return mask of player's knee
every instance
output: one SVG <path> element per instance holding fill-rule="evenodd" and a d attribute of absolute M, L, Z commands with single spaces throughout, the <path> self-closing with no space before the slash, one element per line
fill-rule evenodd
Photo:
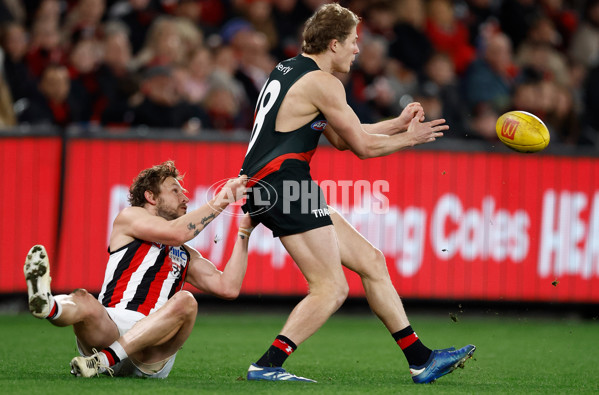
<path fill-rule="evenodd" d="M 377 279 L 383 278 L 389 276 L 385 257 L 381 250 L 373 247 L 364 257 L 369 261 L 362 267 L 366 268 L 365 275 L 370 278 Z"/>
<path fill-rule="evenodd" d="M 90 303 L 97 301 L 97 299 L 85 289 L 81 288 L 80 288 L 73 290 L 70 295 L 74 301 L 77 305 L 84 306 Z"/>
<path fill-rule="evenodd" d="M 344 278 L 343 281 L 339 281 L 334 284 L 333 290 L 330 294 L 331 298 L 333 298 L 338 308 L 343 304 L 347 297 L 349 293 L 349 286 L 347 282 Z"/>
<path fill-rule="evenodd" d="M 197 302 L 194 296 L 190 292 L 186 291 L 180 291 L 175 294 L 172 298 L 172 302 L 171 306 L 172 310 L 172 314 L 182 317 L 194 317 L 197 313 Z"/>

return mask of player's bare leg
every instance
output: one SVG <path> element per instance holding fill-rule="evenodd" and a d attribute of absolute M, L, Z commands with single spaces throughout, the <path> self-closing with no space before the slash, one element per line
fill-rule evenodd
<path fill-rule="evenodd" d="M 400 298 L 390 278 L 386 264 L 385 258 L 381 251 L 376 248 L 365 238 L 334 209 L 330 208 L 331 216 L 338 239 L 342 264 L 351 270 L 360 275 L 368 303 L 372 310 L 379 318 L 391 333 L 395 332 L 410 325 L 409 321 Z"/>
<path fill-rule="evenodd" d="M 453 371 L 458 367 L 463 367 L 465 361 L 471 357 L 477 347 L 469 345 L 457 350 L 453 348 L 438 350 L 430 350 L 424 346 L 413 331 L 411 327 L 401 301 L 391 281 L 383 254 L 370 243 L 337 212 L 330 208 L 332 220 L 338 236 L 342 263 L 351 270 L 360 275 L 368 302 L 372 310 L 382 321 L 402 349 L 408 361 L 412 378 L 415 383 L 429 383 Z"/>
<path fill-rule="evenodd" d="M 155 312 L 147 316 L 138 322 L 125 334 L 106 348 L 88 357 L 75 357 L 71 362 L 72 373 L 79 376 L 90 377 L 97 375 L 105 371 L 112 373 L 110 367 L 128 357 L 139 367 L 143 364 L 145 373 L 151 374 L 156 373 L 162 369 L 170 358 L 179 350 L 189 336 L 193 328 L 197 312 L 197 303 L 192 294 L 186 291 L 182 291 L 177 293 Z"/>
<path fill-rule="evenodd" d="M 282 330 L 281 334 L 291 339 L 298 345 L 314 334 L 343 303 L 348 293 L 348 286 L 342 269 L 337 238 L 333 226 L 326 226 L 298 234 L 281 237 L 281 241 L 307 280 L 309 287 L 309 293 L 293 310 Z"/>
<path fill-rule="evenodd" d="M 119 339 L 119 342 L 128 354 L 138 361 L 148 364 L 163 360 L 175 354 L 183 345 L 191 333 L 196 320 L 197 310 L 197 303 L 193 295 L 187 291 L 179 291 L 159 309 L 141 320 Z"/>
<path fill-rule="evenodd" d="M 348 287 L 341 264 L 336 234 L 333 226 L 329 225 L 302 233 L 281 237 L 281 241 L 307 280 L 309 287 L 309 293 L 293 310 L 280 333 L 265 354 L 255 363 L 249 367 L 247 380 L 290 381 L 315 382 L 310 379 L 293 375 L 282 368 L 282 364 L 295 348 L 318 330 L 327 320 L 342 304 L 348 293 Z"/>
<path fill-rule="evenodd" d="M 53 325 L 61 327 L 72 325 L 77 336 L 85 343 L 100 347 L 110 344 L 119 337 L 118 329 L 98 300 L 83 289 L 79 289 L 68 295 L 52 295 L 51 288 L 50 266 L 46 250 L 42 245 L 36 245 L 31 248 L 25 260 L 24 273 L 28 289 L 29 310 L 36 318 L 47 318 Z"/>

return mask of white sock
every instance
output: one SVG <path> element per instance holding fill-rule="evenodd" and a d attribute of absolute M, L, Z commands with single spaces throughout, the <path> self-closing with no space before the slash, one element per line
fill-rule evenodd
<path fill-rule="evenodd" d="M 62 313 L 62 306 L 51 294 L 49 300 L 51 306 L 49 314 L 46 318 L 50 320 L 55 320 L 59 318 Z M 52 313 L 53 310 L 55 310 L 53 314 Z M 54 308 L 55 305 L 55 309 Z"/>

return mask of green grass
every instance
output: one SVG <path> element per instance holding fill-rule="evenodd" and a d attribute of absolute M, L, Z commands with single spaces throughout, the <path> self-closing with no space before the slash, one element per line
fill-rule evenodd
<path fill-rule="evenodd" d="M 164 380 L 101 377 L 92 379 L 74 378 L 69 373 L 69 361 L 76 353 L 74 336 L 70 328 L 58 328 L 27 315 L 0 315 L 0 336 L 4 340 L 0 352 L 0 391 L 4 394 L 99 394 L 181 394 L 214 393 L 263 394 L 312 393 L 316 394 L 477 393 L 590 393 L 599 391 L 598 357 L 599 353 L 599 322 L 567 319 L 461 316 L 457 323 L 442 315 L 411 315 L 412 325 L 425 344 L 435 349 L 472 343 L 478 346 L 474 359 L 467 362 L 466 366 L 430 385 L 412 384 L 404 357 L 380 322 L 371 315 L 335 315 L 286 362 L 286 368 L 293 373 L 318 380 L 318 384 L 293 383 L 249 382 L 244 379 L 247 367 L 263 353 L 283 324 L 287 314 L 263 314 L 249 313 L 231 314 L 201 313 L 190 339 L 179 353 L 172 374 Z"/>

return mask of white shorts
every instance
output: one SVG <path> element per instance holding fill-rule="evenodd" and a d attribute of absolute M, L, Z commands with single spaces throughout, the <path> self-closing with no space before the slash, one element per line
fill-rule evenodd
<path fill-rule="evenodd" d="M 112 367 L 114 376 L 128 376 L 152 378 L 166 378 L 169 374 L 174 364 L 176 353 L 165 360 L 150 364 L 146 364 L 142 362 L 128 358 L 123 360 Z M 105 310 L 116 325 L 121 336 L 128 332 L 136 323 L 146 316 L 141 313 L 124 309 L 120 309 L 109 307 Z M 77 344 L 80 355 L 87 356 L 81 349 L 78 339 Z"/>

